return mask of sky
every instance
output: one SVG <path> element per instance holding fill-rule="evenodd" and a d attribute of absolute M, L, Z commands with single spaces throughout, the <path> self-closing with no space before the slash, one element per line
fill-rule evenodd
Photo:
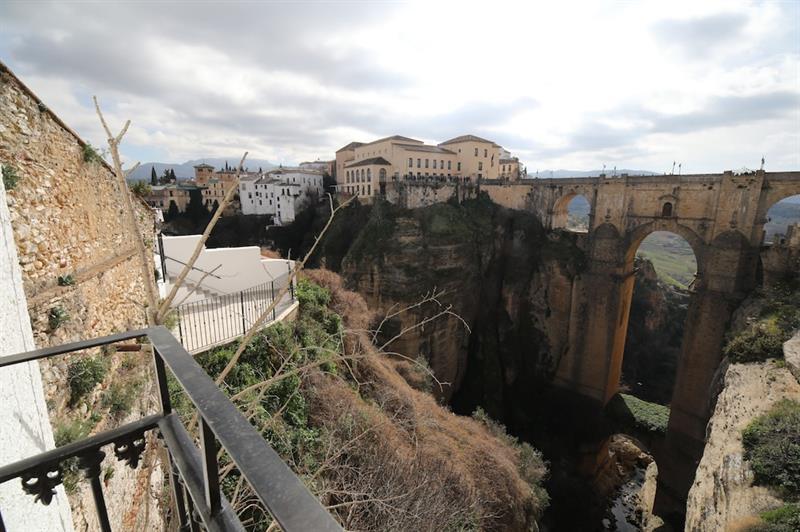
<path fill-rule="evenodd" d="M 284 164 L 334 157 L 335 150 L 352 141 L 366 142 L 395 133 L 434 143 L 468 132 L 492 139 L 519 157 L 529 170 L 622 168 L 669 172 L 674 160 L 688 173 L 759 167 L 763 155 L 768 170 L 800 170 L 800 2 L 569 2 L 320 2 L 288 2 L 26 1 L 5 0 L 0 3 L 0 58 L 54 111 L 83 137 L 99 147 L 106 143 L 90 97 L 97 95 L 112 127 L 133 121 L 121 149 L 125 162 L 179 162 L 206 157 L 237 157 L 242 153 Z"/>

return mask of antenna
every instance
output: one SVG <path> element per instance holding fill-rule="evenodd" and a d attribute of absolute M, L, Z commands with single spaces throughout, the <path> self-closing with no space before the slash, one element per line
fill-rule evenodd
<path fill-rule="evenodd" d="M 681 171 L 682 163 L 679 163 L 678 166 L 679 171 L 679 175 L 681 175 Z"/>
<path fill-rule="evenodd" d="M 673 162 L 671 173 L 671 175 L 674 175 L 675 166 L 676 162 L 674 160 Z"/>
<path fill-rule="evenodd" d="M 613 176 L 616 177 L 616 164 L 613 169 Z"/>
<path fill-rule="evenodd" d="M 765 160 L 765 156 L 762 155 L 761 162 L 761 168 L 759 168 L 763 171 L 764 170 Z"/>

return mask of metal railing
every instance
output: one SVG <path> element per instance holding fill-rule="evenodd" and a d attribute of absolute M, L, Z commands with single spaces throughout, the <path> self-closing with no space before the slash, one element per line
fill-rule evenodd
<path fill-rule="evenodd" d="M 80 470 L 90 482 L 101 531 L 111 531 L 101 477 L 102 463 L 106 456 L 102 448 L 113 444 L 113 454 L 135 470 L 146 445 L 146 434 L 153 431 L 158 433 L 166 449 L 170 487 L 181 530 L 238 531 L 245 529 L 221 490 L 217 457 L 218 444 L 222 446 L 263 505 L 284 531 L 340 531 L 340 526 L 197 363 L 164 326 L 159 326 L 13 355 L 0 358 L 0 368 L 12 365 L 143 337 L 147 337 L 152 345 L 153 361 L 161 405 L 161 412 L 46 452 L 0 467 L 0 483 L 20 479 L 23 490 L 45 505 L 49 504 L 55 494 L 55 487 L 62 483 L 66 461 L 77 457 Z M 194 407 L 199 420 L 199 449 L 172 407 L 167 382 L 167 371 L 171 372 Z M 0 531 L 5 528 L 0 507 Z"/>
<path fill-rule="evenodd" d="M 284 275 L 274 281 L 256 286 L 239 292 L 221 295 L 183 304 L 175 307 L 178 338 L 187 350 L 194 353 L 218 345 L 225 343 L 245 334 L 288 283 L 289 275 Z M 270 321 L 274 321 L 280 313 L 291 305 L 294 300 L 294 285 L 291 285 L 286 295 L 273 309 Z"/>

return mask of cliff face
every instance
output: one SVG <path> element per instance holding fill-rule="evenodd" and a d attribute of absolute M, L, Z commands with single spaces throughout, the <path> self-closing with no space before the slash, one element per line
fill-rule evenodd
<path fill-rule="evenodd" d="M 742 430 L 756 417 L 765 413 L 780 399 L 800 400 L 800 385 L 786 368 L 771 361 L 752 364 L 731 364 L 724 373 L 724 388 L 718 397 L 716 407 L 707 429 L 707 443 L 687 500 L 686 531 L 711 531 L 735 529 L 739 525 L 743 527 L 761 512 L 780 506 L 781 502 L 767 488 L 753 485 L 753 472 L 743 457 Z"/>
<path fill-rule="evenodd" d="M 548 376 L 555 368 L 557 354 L 565 351 L 571 298 L 572 278 L 580 268 L 583 256 L 574 241 L 576 235 L 565 233 L 546 233 L 532 214 L 506 210 L 483 198 L 458 204 L 440 204 L 410 211 L 383 204 L 374 206 L 367 222 L 345 254 L 340 269 L 349 286 L 365 296 L 372 307 L 381 309 L 390 316 L 381 327 L 381 337 L 389 341 L 401 331 L 407 331 L 386 348 L 412 358 L 425 357 L 444 386 L 436 392 L 459 412 L 471 413 L 480 403 L 491 415 L 513 426 L 518 413 L 512 406 L 536 389 L 535 383 Z M 426 301 L 403 312 L 396 312 L 420 301 Z M 438 314 L 442 316 L 429 321 L 425 320 Z M 424 297 L 436 294 L 435 301 Z"/>

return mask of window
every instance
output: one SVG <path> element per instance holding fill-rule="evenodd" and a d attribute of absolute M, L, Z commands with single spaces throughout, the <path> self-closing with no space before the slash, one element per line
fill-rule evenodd
<path fill-rule="evenodd" d="M 442 159 L 440 162 L 440 169 L 444 169 L 444 162 Z"/>
<path fill-rule="evenodd" d="M 478 170 L 481 171 L 482 171 L 483 167 L 483 163 L 481 162 L 479 162 L 478 165 Z"/>
<path fill-rule="evenodd" d="M 367 187 L 367 195 L 371 195 L 371 185 L 368 184 Z"/>
<path fill-rule="evenodd" d="M 371 169 L 367 169 L 367 175 L 366 173 L 367 181 L 371 181 Z"/>
<path fill-rule="evenodd" d="M 453 161 L 448 161 L 447 165 L 447 169 L 450 170 L 451 170 L 451 162 Z"/>
<path fill-rule="evenodd" d="M 408 161 L 408 165 L 409 167 L 413 167 L 413 158 L 409 158 Z"/>
<path fill-rule="evenodd" d="M 478 156 L 478 151 L 479 151 L 477 147 L 474 150 L 474 155 L 477 156 Z"/>
<path fill-rule="evenodd" d="M 662 208 L 662 217 L 670 217 L 672 216 L 673 206 L 671 202 L 665 202 Z"/>
<path fill-rule="evenodd" d="M 437 167 L 437 162 L 434 158 L 433 163 L 433 168 L 436 169 Z"/>
<path fill-rule="evenodd" d="M 429 159 L 425 159 L 425 168 L 429 168 Z"/>
<path fill-rule="evenodd" d="M 488 155 L 488 149 L 484 149 L 484 157 L 487 157 Z"/>
<path fill-rule="evenodd" d="M 457 171 L 461 172 L 461 162 L 458 162 L 457 165 Z"/>
<path fill-rule="evenodd" d="M 417 158 L 417 168 L 421 168 L 421 159 L 419 158 Z"/>

